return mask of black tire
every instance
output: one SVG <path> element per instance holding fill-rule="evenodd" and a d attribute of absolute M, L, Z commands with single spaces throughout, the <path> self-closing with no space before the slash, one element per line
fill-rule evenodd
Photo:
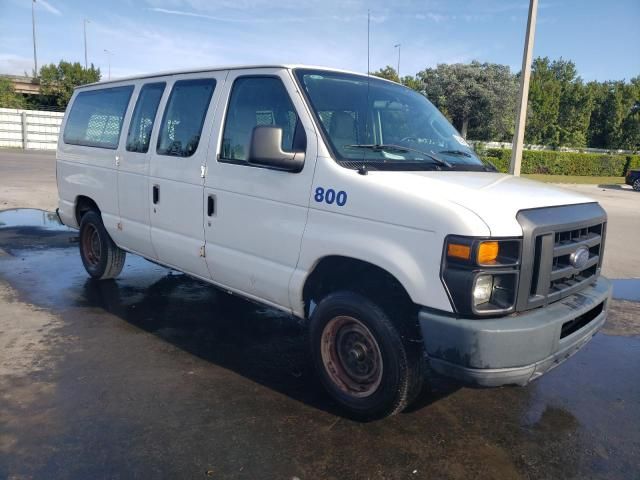
<path fill-rule="evenodd" d="M 126 256 L 126 252 L 115 245 L 104 226 L 100 214 L 94 210 L 90 210 L 82 216 L 80 224 L 79 247 L 83 264 L 88 274 L 92 277 L 100 280 L 117 278 L 123 268 Z"/>
<path fill-rule="evenodd" d="M 373 420 L 396 414 L 405 409 L 420 393 L 424 379 L 424 368 L 423 348 L 420 343 L 404 341 L 385 311 L 364 296 L 351 292 L 343 291 L 330 294 L 321 300 L 313 312 L 310 322 L 310 332 L 311 354 L 316 371 L 328 393 L 353 417 L 360 420 Z"/>
<path fill-rule="evenodd" d="M 632 185 L 633 190 L 638 191 L 640 191 L 640 178 L 639 178 L 635 180 Z"/>

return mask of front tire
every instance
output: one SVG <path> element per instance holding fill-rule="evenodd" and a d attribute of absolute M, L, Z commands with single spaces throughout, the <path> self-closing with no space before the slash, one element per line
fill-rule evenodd
<path fill-rule="evenodd" d="M 640 191 L 640 178 L 639 178 L 635 180 L 632 185 L 633 190 L 638 191 Z"/>
<path fill-rule="evenodd" d="M 123 268 L 126 256 L 126 252 L 118 247 L 113 241 L 104 227 L 100 214 L 94 210 L 90 210 L 82 216 L 80 224 L 80 237 L 79 246 L 81 258 L 86 271 L 92 277 L 100 280 L 116 278 L 119 275 Z"/>
<path fill-rule="evenodd" d="M 382 418 L 398 413 L 405 409 L 421 390 L 423 381 L 423 353 L 421 345 L 403 340 L 391 320 L 383 310 L 368 299 L 358 294 L 344 291 L 331 294 L 320 301 L 313 313 L 310 324 L 310 338 L 313 361 L 318 375 L 329 394 L 355 418 L 366 420 Z"/>

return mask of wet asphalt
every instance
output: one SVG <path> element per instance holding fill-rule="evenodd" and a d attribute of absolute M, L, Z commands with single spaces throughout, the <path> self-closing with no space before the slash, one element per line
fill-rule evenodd
<path fill-rule="evenodd" d="M 607 327 L 572 359 L 526 387 L 471 390 L 435 376 L 412 410 L 378 422 L 360 423 L 349 420 L 322 391 L 309 368 L 304 322 L 227 294 L 212 287 L 129 254 L 123 274 L 115 281 L 95 282 L 86 276 L 74 240 L 76 233 L 58 224 L 54 214 L 35 210 L 0 211 L 0 280 L 17 292 L 14 302 L 23 302 L 58 319 L 43 330 L 40 369 L 0 376 L 0 478 L 245 478 L 249 479 L 446 478 L 593 478 L 640 479 L 640 280 L 622 280 L 615 282 L 615 297 Z"/>

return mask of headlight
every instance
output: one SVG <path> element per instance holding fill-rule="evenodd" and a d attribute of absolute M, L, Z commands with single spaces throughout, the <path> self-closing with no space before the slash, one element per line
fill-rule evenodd
<path fill-rule="evenodd" d="M 521 240 L 512 238 L 500 239 L 486 239 L 469 237 L 451 236 L 446 239 L 442 269 L 442 278 L 456 312 L 465 315 L 485 316 L 505 314 L 514 310 L 519 272 Z"/>
<path fill-rule="evenodd" d="M 493 275 L 478 275 L 475 280 L 475 285 L 473 291 L 473 302 L 476 307 L 490 301 L 493 288 Z"/>

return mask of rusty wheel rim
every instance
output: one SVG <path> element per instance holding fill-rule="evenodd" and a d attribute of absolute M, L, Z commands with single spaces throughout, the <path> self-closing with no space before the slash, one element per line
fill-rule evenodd
<path fill-rule="evenodd" d="M 361 321 L 349 316 L 337 316 L 329 321 L 322 332 L 321 343 L 321 354 L 324 368 L 332 382 L 342 391 L 352 396 L 360 398 L 369 396 L 377 390 L 382 380 L 383 362 L 379 345 L 371 332 Z"/>
<path fill-rule="evenodd" d="M 81 239 L 84 256 L 87 263 L 93 267 L 97 266 L 100 262 L 102 246 L 99 233 L 97 229 L 94 225 L 90 224 L 84 228 Z"/>

